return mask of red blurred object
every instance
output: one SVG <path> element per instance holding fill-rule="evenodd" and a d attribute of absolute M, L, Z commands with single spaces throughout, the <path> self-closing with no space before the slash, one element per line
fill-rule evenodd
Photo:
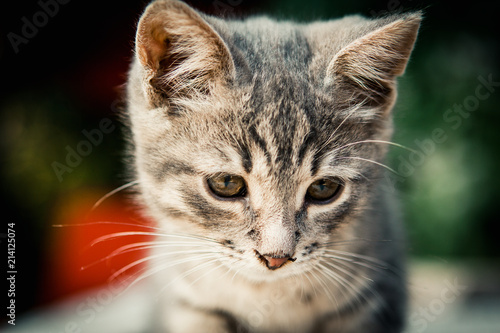
<path fill-rule="evenodd" d="M 151 241 L 152 236 L 146 234 L 154 231 L 149 223 L 131 208 L 124 198 L 116 195 L 103 202 L 100 206 L 92 211 L 92 207 L 99 198 L 96 191 L 87 191 L 83 193 L 79 191 L 76 195 L 65 197 L 57 206 L 56 216 L 49 240 L 44 279 L 41 298 L 43 303 L 51 302 L 69 295 L 110 283 L 116 284 L 129 283 L 138 275 L 139 270 L 145 269 L 145 264 L 141 262 L 120 274 L 110 281 L 113 275 L 146 255 L 146 250 L 129 248 L 131 244 Z M 120 249 L 125 251 L 117 253 Z"/>

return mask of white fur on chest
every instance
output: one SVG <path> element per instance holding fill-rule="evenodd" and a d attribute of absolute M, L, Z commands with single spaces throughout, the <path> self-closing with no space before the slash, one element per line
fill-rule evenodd
<path fill-rule="evenodd" d="M 304 277 L 294 277 L 281 280 L 257 283 L 253 283 L 240 276 L 235 276 L 233 271 L 227 272 L 227 268 L 221 268 L 200 279 L 194 278 L 195 282 L 177 279 L 173 276 L 173 281 L 162 296 L 163 301 L 169 302 L 169 298 L 175 298 L 180 297 L 191 305 L 201 309 L 223 311 L 230 314 L 238 321 L 253 330 L 261 332 L 299 332 L 308 331 L 318 317 L 334 309 L 334 304 L 323 291 L 314 284 L 314 280 L 310 280 Z"/>

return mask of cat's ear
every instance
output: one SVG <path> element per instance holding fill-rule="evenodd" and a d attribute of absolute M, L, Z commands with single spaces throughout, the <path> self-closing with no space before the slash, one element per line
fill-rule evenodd
<path fill-rule="evenodd" d="M 179 96 L 188 92 L 191 94 L 196 93 L 207 94 L 219 83 L 228 79 L 233 75 L 234 65 L 229 50 L 219 35 L 213 29 L 200 15 L 187 5 L 179 1 L 171 0 L 162 0 L 154 2 L 147 7 L 138 24 L 136 39 L 136 56 L 140 63 L 149 75 L 149 82 L 153 88 L 167 96 Z"/>
<path fill-rule="evenodd" d="M 355 40 L 340 50 L 329 64 L 327 68 L 325 83 L 333 87 L 336 100 L 341 108 L 366 107 L 377 110 L 372 116 L 385 116 L 392 107 L 395 100 L 395 78 L 403 73 L 414 45 L 421 20 L 421 13 L 405 14 L 396 19 Z"/>

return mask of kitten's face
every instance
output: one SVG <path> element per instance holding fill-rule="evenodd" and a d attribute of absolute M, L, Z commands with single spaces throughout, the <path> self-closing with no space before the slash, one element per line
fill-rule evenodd
<path fill-rule="evenodd" d="M 138 167 L 145 198 L 166 230 L 182 233 L 200 235 L 216 240 L 212 245 L 215 251 L 221 251 L 220 261 L 245 275 L 256 279 L 302 273 L 314 267 L 326 243 L 346 237 L 337 233 L 356 213 L 356 208 L 363 204 L 368 183 L 364 177 L 373 176 L 375 170 L 371 163 L 360 163 L 351 156 L 373 159 L 376 152 L 373 146 L 354 145 L 342 146 L 368 138 L 361 134 L 366 126 L 353 124 L 345 113 L 322 124 L 318 115 L 328 105 L 312 94 L 307 106 L 286 96 L 287 103 L 267 103 L 260 109 L 255 109 L 256 101 L 268 100 L 267 96 L 247 96 L 233 92 L 219 108 L 211 108 L 208 104 L 196 110 L 192 107 L 174 118 L 161 117 L 154 119 L 155 124 L 164 128 L 155 137 L 143 142 L 138 152 Z M 270 270 L 264 256 L 291 258 L 278 270 Z M 308 114 L 306 107 L 313 107 L 315 115 Z M 325 131 L 325 127 L 337 129 L 336 133 Z M 287 118 L 284 128 L 278 124 Z M 191 113 L 199 115 L 192 118 Z"/>
<path fill-rule="evenodd" d="M 385 154 L 385 146 L 377 144 L 391 136 L 389 113 L 395 98 L 393 79 L 402 72 L 415 37 L 419 17 L 394 20 L 361 22 L 359 18 L 348 20 L 341 25 L 351 27 L 350 35 L 336 24 L 294 26 L 258 19 L 244 23 L 222 21 L 201 17 L 185 5 L 174 1 L 159 1 L 150 6 L 139 23 L 136 51 L 137 59 L 130 73 L 129 86 L 129 110 L 135 147 L 136 169 L 144 204 L 165 233 L 195 236 L 193 247 L 202 246 L 217 254 L 217 262 L 252 280 L 266 280 L 301 274 L 319 267 L 325 251 L 334 244 L 337 250 L 356 252 L 357 241 L 369 228 L 376 235 L 376 226 L 364 225 L 367 204 L 373 202 L 370 192 L 380 170 L 379 165 Z M 327 42 L 313 38 L 329 29 L 340 35 Z M 383 53 L 392 47 L 392 54 Z"/>

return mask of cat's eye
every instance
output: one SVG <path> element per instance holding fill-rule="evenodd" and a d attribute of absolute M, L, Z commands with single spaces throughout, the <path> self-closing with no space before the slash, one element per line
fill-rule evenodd
<path fill-rule="evenodd" d="M 208 186 L 213 193 L 217 196 L 224 198 L 230 198 L 241 197 L 245 195 L 246 191 L 246 187 L 244 179 L 242 177 L 233 175 L 218 175 L 207 179 Z"/>
<path fill-rule="evenodd" d="M 305 198 L 316 203 L 329 203 L 339 195 L 341 191 L 342 187 L 340 181 L 335 181 L 327 178 L 323 178 L 315 181 L 308 187 Z"/>

